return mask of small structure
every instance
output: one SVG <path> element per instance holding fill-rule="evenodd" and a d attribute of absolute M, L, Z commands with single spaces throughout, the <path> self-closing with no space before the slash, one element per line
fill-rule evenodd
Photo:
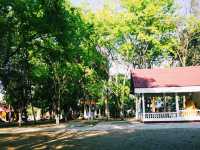
<path fill-rule="evenodd" d="M 80 102 L 83 106 L 83 110 L 84 108 L 83 113 L 84 111 L 83 115 L 84 119 L 93 119 L 97 116 L 96 105 L 96 101 L 94 100 L 81 100 Z"/>
<path fill-rule="evenodd" d="M 200 120 L 200 110 L 197 108 L 200 108 L 200 66 L 193 67 L 180 67 L 164 69 L 159 68 L 153 69 L 136 69 L 131 71 L 131 79 L 132 93 L 136 95 L 137 98 L 136 103 L 136 118 L 143 122 L 161 122 L 166 121 L 164 122 L 177 121 L 191 121 Z"/>

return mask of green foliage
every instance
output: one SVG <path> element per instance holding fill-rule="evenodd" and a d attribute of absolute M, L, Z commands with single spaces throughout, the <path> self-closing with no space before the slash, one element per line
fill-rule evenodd
<path fill-rule="evenodd" d="M 107 64 L 106 59 L 101 56 L 96 50 L 95 40 L 96 40 L 92 25 L 84 20 L 80 11 L 72 7 L 71 6 L 68 1 L 60 0 L 52 0 L 42 1 L 38 0 L 34 1 L 28 0 L 11 1 L 2 0 L 0 11 L 1 16 L 0 21 L 0 32 L 1 36 L 0 41 L 2 43 L 0 47 L 2 51 L 0 55 L 1 75 L 7 100 L 17 109 L 25 109 L 30 102 L 35 106 L 42 108 L 44 111 L 53 110 L 57 113 L 60 113 L 61 109 L 68 109 L 71 107 L 77 107 L 78 100 L 86 96 L 94 98 L 98 98 L 98 88 L 100 88 L 100 82 L 106 78 L 107 71 L 104 66 Z M 86 69 L 92 72 L 87 74 Z"/>
<path fill-rule="evenodd" d="M 108 81 L 108 62 L 108 58 L 104 57 L 99 49 L 104 49 L 108 51 L 118 53 L 136 68 L 146 68 L 151 67 L 158 60 L 162 60 L 166 57 L 171 57 L 175 60 L 179 60 L 183 66 L 188 65 L 198 65 L 200 61 L 200 33 L 200 25 L 199 20 L 194 17 L 188 17 L 184 23 L 181 19 L 174 16 L 174 11 L 173 0 L 120 0 L 120 9 L 116 10 L 111 3 L 107 2 L 104 8 L 94 12 L 88 11 L 91 9 L 82 10 L 72 7 L 68 0 L 0 0 L 0 7 L 0 79 L 3 83 L 6 99 L 17 111 L 24 110 L 29 104 L 42 109 L 42 112 L 49 111 L 55 111 L 58 115 L 62 111 L 66 112 L 72 109 L 79 110 L 78 104 L 80 99 L 89 99 L 96 100 L 100 106 L 104 106 L 104 100 L 108 99 L 113 112 L 112 114 L 118 115 L 126 107 L 132 103 L 129 97 L 129 85 L 128 81 L 124 76 L 120 75 Z"/>
<path fill-rule="evenodd" d="M 89 15 L 94 24 L 96 28 L 96 32 L 98 32 L 99 38 L 98 42 L 100 47 L 104 47 L 110 50 L 114 50 L 121 54 L 130 62 L 134 64 L 134 66 L 141 68 L 151 67 L 152 63 L 159 57 L 166 57 L 171 50 L 172 52 L 174 47 L 173 42 L 175 38 L 174 33 L 176 25 L 174 21 L 174 17 L 172 16 L 174 9 L 173 5 L 173 1 L 169 0 L 144 0 L 140 1 L 136 0 L 132 1 L 122 0 L 121 3 L 121 10 L 117 11 L 106 7 L 92 15 L 90 13 Z"/>
<path fill-rule="evenodd" d="M 120 116 L 120 112 L 124 114 L 127 109 L 128 109 L 132 108 L 133 104 L 133 103 L 129 96 L 130 92 L 130 83 L 124 75 L 118 75 L 114 77 L 109 81 L 108 82 L 107 88 L 109 96 L 109 100 L 111 115 L 114 117 L 118 117 Z M 124 106 L 128 104 L 132 104 L 126 108 L 126 110 L 123 108 L 125 108 Z"/>
<path fill-rule="evenodd" d="M 174 51 L 174 57 L 179 61 L 181 66 L 199 65 L 200 59 L 200 48 L 199 50 L 200 44 L 199 45 L 200 35 L 200 20 L 194 16 L 191 15 L 183 18 L 178 16 L 176 22 L 181 26 L 177 27 L 178 29 L 178 31 L 176 37 L 176 48 Z"/>

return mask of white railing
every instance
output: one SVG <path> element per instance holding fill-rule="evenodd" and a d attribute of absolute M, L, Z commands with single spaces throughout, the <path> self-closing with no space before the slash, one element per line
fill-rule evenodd
<path fill-rule="evenodd" d="M 162 112 L 158 113 L 145 113 L 145 118 L 175 118 L 179 115 L 175 112 Z"/>
<path fill-rule="evenodd" d="M 200 110 L 181 110 L 178 112 L 164 112 L 148 113 L 144 113 L 146 114 L 140 113 L 138 114 L 138 118 L 143 121 L 185 121 L 189 120 L 187 121 L 194 120 L 200 120 Z"/>
<path fill-rule="evenodd" d="M 182 117 L 200 117 L 200 110 L 180 110 L 179 112 L 179 116 Z"/>

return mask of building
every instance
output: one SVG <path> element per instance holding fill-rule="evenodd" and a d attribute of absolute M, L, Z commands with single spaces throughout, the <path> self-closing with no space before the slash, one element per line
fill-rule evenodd
<path fill-rule="evenodd" d="M 137 97 L 136 104 L 136 118 L 143 122 L 161 122 L 166 121 L 164 122 L 175 121 L 189 121 L 200 120 L 200 66 L 193 67 L 180 67 L 164 69 L 165 68 L 147 69 L 136 69 L 131 71 L 131 79 L 132 93 Z"/>

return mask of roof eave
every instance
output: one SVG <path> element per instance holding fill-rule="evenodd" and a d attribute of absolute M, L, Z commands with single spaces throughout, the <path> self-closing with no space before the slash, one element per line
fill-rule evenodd
<path fill-rule="evenodd" d="M 148 93 L 156 94 L 159 93 L 187 93 L 196 92 L 200 92 L 200 86 L 186 86 L 184 87 L 164 87 L 148 88 L 134 88 L 134 92 L 135 94 Z"/>

